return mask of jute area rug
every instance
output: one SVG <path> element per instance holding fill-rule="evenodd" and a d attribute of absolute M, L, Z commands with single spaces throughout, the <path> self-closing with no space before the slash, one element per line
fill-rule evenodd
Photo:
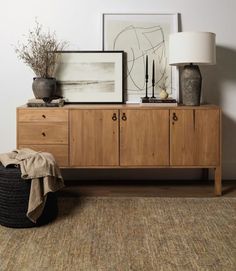
<path fill-rule="evenodd" d="M 31 271 L 36 270 L 63 271 L 67 270 L 96 271 L 128 271 L 132 270 L 163 271 L 175 270 L 179 271 L 209 270 L 236 271 L 236 198 L 179 198 L 103 197 L 92 197 L 88 198 L 59 198 L 59 217 L 53 223 L 39 228 L 23 229 L 11 229 L 0 226 L 0 271 Z"/>

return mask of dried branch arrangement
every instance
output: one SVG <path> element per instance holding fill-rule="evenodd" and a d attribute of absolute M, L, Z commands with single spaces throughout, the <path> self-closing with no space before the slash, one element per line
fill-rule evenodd
<path fill-rule="evenodd" d="M 48 78 L 54 77 L 53 76 L 56 62 L 59 55 L 52 52 L 63 50 L 68 43 L 66 42 L 58 42 L 56 38 L 55 32 L 51 33 L 49 29 L 47 33 L 43 32 L 42 25 L 35 20 L 36 25 L 33 30 L 30 30 L 28 36 L 26 44 L 18 42 L 18 46 L 15 47 L 15 51 L 19 59 L 21 59 L 25 63 L 33 70 L 37 77 Z"/>
<path fill-rule="evenodd" d="M 161 82 L 159 86 L 161 88 L 159 89 L 166 90 L 167 90 L 168 86 L 167 80 L 168 78 L 168 76 L 163 74 L 163 77 Z"/>

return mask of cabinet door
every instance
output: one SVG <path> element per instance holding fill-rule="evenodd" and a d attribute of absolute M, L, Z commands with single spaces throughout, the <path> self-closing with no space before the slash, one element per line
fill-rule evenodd
<path fill-rule="evenodd" d="M 118 110 L 87 110 L 70 110 L 70 128 L 71 132 L 70 137 L 70 165 L 73 166 L 83 167 L 90 166 L 114 166 L 118 165 L 119 161 L 119 133 L 118 135 L 119 127 Z"/>
<path fill-rule="evenodd" d="M 200 109 L 196 110 L 188 109 L 184 110 L 170 110 L 170 164 L 174 166 L 190 166 L 194 165 L 196 166 L 219 165 L 220 138 L 220 111 L 217 109 Z"/>
<path fill-rule="evenodd" d="M 121 166 L 150 166 L 169 165 L 169 110 L 162 110 L 156 109 L 152 110 L 146 109 L 141 109 L 135 110 L 129 109 L 131 110 L 121 110 L 120 131 L 120 162 Z"/>

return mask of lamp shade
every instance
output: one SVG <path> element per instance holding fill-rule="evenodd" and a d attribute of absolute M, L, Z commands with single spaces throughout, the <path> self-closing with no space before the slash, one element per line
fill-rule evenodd
<path fill-rule="evenodd" d="M 211 65 L 216 64 L 215 35 L 214 33 L 206 32 L 179 32 L 170 34 L 169 39 L 169 65 L 185 65 L 190 63 L 203 65 L 206 64 Z"/>

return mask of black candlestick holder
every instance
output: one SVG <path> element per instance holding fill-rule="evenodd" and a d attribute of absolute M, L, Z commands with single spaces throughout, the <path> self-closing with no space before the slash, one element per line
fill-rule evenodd
<path fill-rule="evenodd" d="M 142 97 L 141 99 L 143 104 L 144 103 L 149 103 L 148 90 L 148 74 L 146 74 L 145 77 L 146 89 L 146 93 L 145 97 Z"/>
<path fill-rule="evenodd" d="M 152 95 L 150 99 L 151 100 L 156 100 L 156 98 L 154 94 L 155 82 L 154 78 L 153 80 L 152 78 Z"/>

